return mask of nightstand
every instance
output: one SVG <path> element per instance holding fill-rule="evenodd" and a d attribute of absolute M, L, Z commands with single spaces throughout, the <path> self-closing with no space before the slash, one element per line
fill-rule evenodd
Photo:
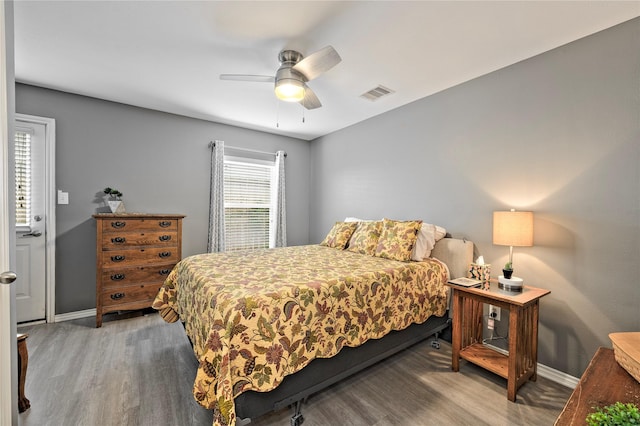
<path fill-rule="evenodd" d="M 464 359 L 498 375 L 507 379 L 507 398 L 515 403 L 517 390 L 528 380 L 536 381 L 537 377 L 537 353 L 539 300 L 551 292 L 548 290 L 526 286 L 521 293 L 513 293 L 500 290 L 497 282 L 491 282 L 489 289 L 477 288 L 468 288 L 447 283 L 453 290 L 452 368 L 453 372 L 459 371 L 459 359 Z M 490 304 L 509 310 L 509 326 L 508 355 L 498 352 L 483 344 L 483 304 Z"/>

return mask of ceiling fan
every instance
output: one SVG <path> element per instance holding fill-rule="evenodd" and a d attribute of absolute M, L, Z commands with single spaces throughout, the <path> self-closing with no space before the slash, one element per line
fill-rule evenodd
<path fill-rule="evenodd" d="M 228 80 L 275 83 L 275 94 L 280 100 L 291 102 L 298 102 L 307 109 L 311 110 L 323 106 L 318 98 L 306 83 L 331 69 L 340 62 L 341 58 L 332 46 L 327 46 L 322 49 L 313 53 L 306 57 L 294 50 L 282 50 L 277 57 L 282 64 L 274 76 L 231 74 L 220 74 L 220 80 Z"/>

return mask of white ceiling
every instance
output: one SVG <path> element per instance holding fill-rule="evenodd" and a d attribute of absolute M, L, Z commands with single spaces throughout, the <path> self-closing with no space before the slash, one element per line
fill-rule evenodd
<path fill-rule="evenodd" d="M 409 1 L 310 2 L 136 1 L 15 1 L 15 64 L 17 81 L 137 106 L 309 140 L 345 127 L 625 21 L 640 16 L 640 1 Z M 220 73 L 274 75 L 279 65 L 277 55 L 284 48 L 292 48 L 306 55 L 331 44 L 344 60 L 334 68 L 309 83 L 324 107 L 303 113 L 301 106 L 277 101 L 270 83 L 219 81 Z M 380 84 L 396 92 L 373 103 L 359 96 Z"/>

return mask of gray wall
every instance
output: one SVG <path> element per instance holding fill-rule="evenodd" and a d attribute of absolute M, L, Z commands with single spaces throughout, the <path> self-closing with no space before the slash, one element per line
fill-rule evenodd
<path fill-rule="evenodd" d="M 56 118 L 56 179 L 58 189 L 69 192 L 70 205 L 58 205 L 56 211 L 56 314 L 95 308 L 95 223 L 91 216 L 100 206 L 95 195 L 108 185 L 124 192 L 124 200 L 127 212 L 176 213 L 187 215 L 183 224 L 183 256 L 205 252 L 207 243 L 210 159 L 208 145 L 212 139 L 224 140 L 227 145 L 271 152 L 281 149 L 288 153 L 286 165 L 287 205 L 287 233 L 289 246 L 308 243 L 309 197 L 309 142 L 125 105 L 22 84 L 16 86 L 16 110 L 20 113 Z"/>
<path fill-rule="evenodd" d="M 320 242 L 334 221 L 350 216 L 369 218 L 420 218 L 446 227 L 453 235 L 471 238 L 498 275 L 508 256 L 508 247 L 492 246 L 492 211 L 512 208 L 534 211 L 534 248 L 514 248 L 514 267 L 526 284 L 550 289 L 552 293 L 541 301 L 539 345 L 539 362 L 579 378 L 598 346 L 610 346 L 608 332 L 640 330 L 640 256 L 640 20 L 634 20 L 431 96 L 312 142 L 311 151 L 312 185 L 310 242 Z"/>

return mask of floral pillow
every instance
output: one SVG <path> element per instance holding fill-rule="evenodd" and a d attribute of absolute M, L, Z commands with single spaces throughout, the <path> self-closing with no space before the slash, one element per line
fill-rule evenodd
<path fill-rule="evenodd" d="M 383 219 L 381 234 L 374 255 L 378 257 L 402 261 L 407 261 L 411 260 L 412 251 L 417 239 L 417 234 L 421 227 L 422 220 L 412 221 L 396 221 Z"/>
<path fill-rule="evenodd" d="M 376 250 L 382 227 L 382 221 L 371 221 L 369 222 L 359 222 L 357 227 L 350 239 L 347 250 L 358 253 L 373 256 Z"/>
<path fill-rule="evenodd" d="M 325 238 L 320 244 L 321 245 L 333 248 L 344 249 L 357 226 L 359 222 L 336 222 L 330 231 Z"/>

